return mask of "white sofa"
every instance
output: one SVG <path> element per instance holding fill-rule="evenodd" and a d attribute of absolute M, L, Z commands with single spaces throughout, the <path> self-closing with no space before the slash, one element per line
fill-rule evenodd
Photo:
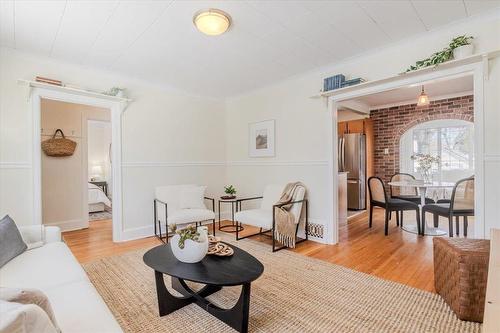
<path fill-rule="evenodd" d="M 44 292 L 49 299 L 59 326 L 63 333 L 82 332 L 96 333 L 123 332 L 112 314 L 88 278 L 85 272 L 64 242 L 61 241 L 60 229 L 56 227 L 46 227 L 43 229 L 45 245 L 27 250 L 0 268 L 0 283 L 1 287 L 35 288 Z M 40 227 L 20 227 L 23 238 L 28 245 L 39 242 L 41 237 Z"/>

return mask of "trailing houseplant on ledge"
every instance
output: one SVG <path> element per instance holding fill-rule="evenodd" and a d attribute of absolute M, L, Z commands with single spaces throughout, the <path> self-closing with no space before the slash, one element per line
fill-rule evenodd
<path fill-rule="evenodd" d="M 427 67 L 440 64 L 446 62 L 455 58 L 462 58 L 468 55 L 472 54 L 472 46 L 471 42 L 474 37 L 465 35 L 461 35 L 452 39 L 448 46 L 442 50 L 434 53 L 428 58 L 418 61 L 414 64 L 416 65 L 412 65 L 404 72 L 408 72 Z M 466 52 L 453 52 L 456 50 L 462 50 Z M 468 51 L 463 50 L 464 45 Z"/>

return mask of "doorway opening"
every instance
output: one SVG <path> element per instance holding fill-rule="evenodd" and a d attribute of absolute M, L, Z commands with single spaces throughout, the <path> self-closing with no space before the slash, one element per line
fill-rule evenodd
<path fill-rule="evenodd" d="M 111 185 L 112 173 L 110 156 L 111 152 L 111 113 L 109 109 L 87 105 L 42 98 L 40 104 L 41 142 L 46 142 L 54 138 L 59 139 L 64 138 L 69 145 L 73 145 L 73 151 L 64 152 L 66 156 L 61 156 L 44 150 L 41 156 L 41 192 L 42 224 L 47 225 L 56 225 L 63 231 L 68 231 L 89 228 L 93 222 L 105 221 L 112 227 L 112 203 L 113 191 Z M 109 238 L 112 239 L 112 228 L 109 228 Z"/>

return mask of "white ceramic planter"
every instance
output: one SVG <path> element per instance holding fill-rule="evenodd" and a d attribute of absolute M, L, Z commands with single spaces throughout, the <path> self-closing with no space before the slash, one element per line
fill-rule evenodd
<path fill-rule="evenodd" d="M 474 47 L 474 45 L 470 44 L 468 45 L 461 46 L 459 47 L 454 49 L 453 51 L 453 55 L 454 59 L 462 59 L 467 57 L 473 55 Z"/>
<path fill-rule="evenodd" d="M 199 238 L 200 242 L 197 242 L 189 239 L 185 241 L 183 250 L 178 245 L 180 237 L 178 234 L 174 235 L 169 242 L 173 253 L 176 258 L 180 261 L 186 263 L 196 263 L 202 260 L 206 255 L 208 251 L 208 238 L 207 236 L 208 232 L 207 227 L 199 227 L 198 230 L 200 234 Z"/>

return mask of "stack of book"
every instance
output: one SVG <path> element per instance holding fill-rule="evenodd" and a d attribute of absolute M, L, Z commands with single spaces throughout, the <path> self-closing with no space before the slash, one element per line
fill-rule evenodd
<path fill-rule="evenodd" d="M 46 78 L 38 76 L 36 76 L 35 81 L 38 82 L 50 84 L 60 86 L 62 86 L 62 82 L 58 80 Z"/>
<path fill-rule="evenodd" d="M 361 78 L 356 78 L 354 79 L 353 79 L 345 81 L 344 80 L 341 84 L 342 89 L 344 87 L 355 85 L 364 82 L 365 80 Z"/>
<path fill-rule="evenodd" d="M 323 92 L 324 92 L 340 88 L 342 84 L 345 80 L 345 76 L 341 74 L 338 74 L 331 77 L 325 78 L 324 81 L 324 85 Z"/>

